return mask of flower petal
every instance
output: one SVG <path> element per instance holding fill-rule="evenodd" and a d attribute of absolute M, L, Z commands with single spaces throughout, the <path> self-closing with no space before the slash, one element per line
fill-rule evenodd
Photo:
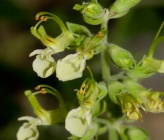
<path fill-rule="evenodd" d="M 64 81 L 72 80 L 78 78 L 80 78 L 81 77 L 86 64 L 86 61 L 82 54 L 71 54 L 62 59 L 58 60 L 57 65 L 56 71 L 56 75 L 59 80 Z"/>
<path fill-rule="evenodd" d="M 44 78 L 45 78 L 49 76 L 54 73 L 56 67 L 56 63 L 54 59 L 53 63 L 52 61 L 48 61 L 47 59 L 42 59 L 40 55 L 37 55 L 35 60 L 33 62 L 33 70 L 37 73 L 39 77 Z"/>
<path fill-rule="evenodd" d="M 19 129 L 17 135 L 17 140 L 28 140 L 26 139 L 31 140 L 37 140 L 39 136 L 39 133 L 35 124 L 29 123 L 24 123 Z"/>
<path fill-rule="evenodd" d="M 65 127 L 70 133 L 76 136 L 80 137 L 84 136 L 87 132 L 89 130 L 92 128 L 91 118 L 91 114 L 89 110 L 89 112 L 82 109 L 84 108 L 80 107 L 76 108 L 78 109 L 74 109 L 69 112 L 66 118 L 65 125 L 66 123 Z"/>

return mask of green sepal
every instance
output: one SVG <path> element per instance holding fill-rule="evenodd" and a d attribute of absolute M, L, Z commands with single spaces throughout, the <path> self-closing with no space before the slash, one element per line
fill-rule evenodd
<path fill-rule="evenodd" d="M 105 101 L 98 101 L 100 102 L 96 102 L 94 108 L 92 110 L 92 114 L 93 118 L 105 112 L 107 108 L 107 102 Z"/>
<path fill-rule="evenodd" d="M 129 69 L 131 70 L 126 71 L 126 74 L 131 78 L 137 81 L 137 80 L 146 78 L 150 77 L 156 73 L 154 72 L 153 71 L 150 67 L 149 67 L 141 65 L 136 65 L 134 69 Z"/>
<path fill-rule="evenodd" d="M 126 87 L 129 93 L 130 93 L 137 99 L 139 95 L 139 93 L 144 91 L 147 89 L 144 87 L 139 83 L 133 80 L 128 78 L 129 79 L 125 79 L 123 82 L 123 83 Z"/>
<path fill-rule="evenodd" d="M 128 91 L 127 90 L 125 86 L 125 85 L 120 82 L 116 81 L 110 81 L 108 84 L 108 90 L 109 96 L 112 101 L 117 104 L 119 104 L 119 102 L 116 96 L 121 93 L 124 92 Z"/>
<path fill-rule="evenodd" d="M 97 102 L 98 102 L 104 98 L 107 94 L 107 88 L 105 83 L 103 82 L 101 82 L 97 84 L 97 86 L 99 89 L 98 99 Z"/>

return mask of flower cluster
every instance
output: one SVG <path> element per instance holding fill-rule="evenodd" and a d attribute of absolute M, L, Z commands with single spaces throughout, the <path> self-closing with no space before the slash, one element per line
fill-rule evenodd
<path fill-rule="evenodd" d="M 137 62 L 129 51 L 113 43 L 108 43 L 107 33 L 108 29 L 107 26 L 108 20 L 121 17 L 128 13 L 130 9 L 142 0 L 117 0 L 108 8 L 104 8 L 99 4 L 97 0 L 92 0 L 89 2 L 83 2 L 82 5 L 76 4 L 73 9 L 80 11 L 86 23 L 92 25 L 100 25 L 100 29 L 96 34 L 92 34 L 88 28 L 82 25 L 68 22 L 65 25 L 60 18 L 53 14 L 46 12 L 41 12 L 36 15 L 35 19 L 38 21 L 34 27 L 31 27 L 31 32 L 36 38 L 40 40 L 45 47 L 44 49 L 37 49 L 31 52 L 29 56 L 36 56 L 36 57 L 32 65 L 33 69 L 40 78 L 47 78 L 56 72 L 56 77 L 63 82 L 76 79 L 82 77 L 86 66 L 86 61 L 92 59 L 97 54 L 101 54 L 102 81 L 98 82 L 97 83 L 89 67 L 87 67 L 90 73 L 90 77 L 85 79 L 82 83 L 80 89 L 75 91 L 79 105 L 68 111 L 60 93 L 55 88 L 45 85 L 36 86 L 35 91 L 28 90 L 24 92 L 33 109 L 36 117 L 22 117 L 18 119 L 28 121 L 23 124 L 18 131 L 17 136 L 17 140 L 37 140 L 39 136 L 37 126 L 42 125 L 53 125 L 61 123 L 65 125 L 65 129 L 70 132 L 72 140 L 91 140 L 101 134 L 109 133 L 110 139 L 124 139 L 128 140 L 139 139 L 148 140 L 148 135 L 143 130 L 136 127 L 130 127 L 123 124 L 124 116 L 130 120 L 137 120 L 142 118 L 141 110 L 155 113 L 164 112 L 164 102 L 161 98 L 164 94 L 163 92 L 154 91 L 146 88 L 140 84 L 141 80 L 149 77 L 157 73 L 164 73 L 164 60 L 153 58 L 154 48 L 160 43 L 164 41 L 164 37 L 157 37 L 162 28 L 159 30 L 153 42 L 147 55 L 138 63 Z M 39 94 L 50 94 L 57 98 L 59 106 L 55 109 L 49 110 L 43 109 L 36 96 Z M 62 32 L 56 37 L 50 37 L 42 24 L 50 20 L 55 21 Z M 110 64 L 112 64 L 121 70 L 121 72 L 115 75 L 110 74 Z M 56 54 L 70 50 L 75 53 L 72 53 L 67 55 L 62 58 L 55 58 Z M 164 26 L 163 22 L 162 27 Z"/>
<path fill-rule="evenodd" d="M 147 112 L 152 112 L 156 113 L 160 112 L 164 112 L 164 100 L 163 102 L 160 98 L 160 96 L 163 96 L 163 93 L 161 92 L 152 91 L 147 89 L 137 82 L 130 79 L 126 79 L 122 81 L 124 82 L 114 81 L 112 81 L 108 84 L 109 96 L 112 101 L 117 104 L 121 106 L 122 110 L 122 112 L 126 114 L 128 119 L 137 120 L 142 118 L 142 113 L 141 115 L 140 109 L 141 109 Z"/>
<path fill-rule="evenodd" d="M 32 107 L 37 118 L 26 116 L 18 119 L 19 121 L 26 120 L 28 121 L 28 123 L 24 123 L 20 128 L 17 134 L 17 139 L 19 140 L 23 140 L 30 139 L 37 140 L 39 136 L 39 131 L 38 133 L 37 126 L 40 125 L 52 125 L 56 124 L 60 122 L 64 122 L 65 116 L 66 118 L 67 110 L 63 100 L 61 96 L 56 89 L 46 85 L 39 85 L 34 89 L 38 91 L 33 92 L 29 90 L 25 91 L 25 95 L 26 95 Z M 38 101 L 37 97 L 35 96 L 39 94 L 51 94 L 57 98 L 59 102 L 59 107 L 56 109 L 51 110 L 47 110 L 42 107 Z"/>
<path fill-rule="evenodd" d="M 36 58 L 33 63 L 33 69 L 41 78 L 45 78 L 51 75 L 56 71 L 56 76 L 59 80 L 64 81 L 72 80 L 81 77 L 84 69 L 85 69 L 86 61 L 87 60 L 92 58 L 94 54 L 98 53 L 97 49 L 98 50 L 100 50 L 102 46 L 101 41 L 101 40 L 107 32 L 103 29 L 94 36 L 90 33 L 90 32 L 86 27 L 81 25 L 77 29 L 77 24 L 69 23 L 67 23 L 68 29 L 66 27 L 59 17 L 58 19 L 56 15 L 46 12 L 41 12 L 36 15 L 36 20 L 39 20 L 37 24 L 33 27 L 31 29 L 32 34 L 42 42 L 46 47 L 45 49 L 39 49 L 35 50 L 29 55 L 30 57 L 36 55 Z M 47 34 L 42 24 L 40 23 L 45 22 L 49 20 L 52 20 L 58 23 L 59 26 L 62 32 L 60 35 L 55 38 L 52 37 L 48 35 Z M 56 62 L 52 55 L 54 55 L 60 52 L 62 52 L 66 49 L 71 49 L 76 51 L 76 53 L 74 54 L 70 54 L 65 57 L 62 59 L 60 59 Z M 98 35 L 101 34 L 101 36 Z"/>

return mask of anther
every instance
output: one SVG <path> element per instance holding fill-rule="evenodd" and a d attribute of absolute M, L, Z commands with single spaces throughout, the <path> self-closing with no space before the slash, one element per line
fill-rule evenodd
<path fill-rule="evenodd" d="M 40 88 L 40 86 L 36 86 L 35 89 L 35 90 L 39 90 Z"/>
<path fill-rule="evenodd" d="M 47 93 L 43 87 L 41 90 L 42 95 L 43 94 L 46 94 Z"/>
<path fill-rule="evenodd" d="M 47 18 L 43 16 L 41 16 L 40 20 L 45 21 L 47 21 Z"/>
<path fill-rule="evenodd" d="M 35 16 L 35 20 L 39 20 L 39 17 L 37 16 Z"/>

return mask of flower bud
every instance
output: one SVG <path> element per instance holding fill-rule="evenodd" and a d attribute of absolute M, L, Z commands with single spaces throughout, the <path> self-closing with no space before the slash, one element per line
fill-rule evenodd
<path fill-rule="evenodd" d="M 136 63 L 133 57 L 130 52 L 114 44 L 111 44 L 109 47 L 109 51 L 111 58 L 111 59 L 115 65 L 125 70 L 127 70 L 131 69 L 135 67 Z"/>
<path fill-rule="evenodd" d="M 127 131 L 126 129 L 126 132 L 128 136 L 129 140 L 148 140 L 149 138 L 149 137 L 148 133 L 144 130 L 140 128 L 134 127 L 129 127 Z"/>
<path fill-rule="evenodd" d="M 140 2 L 142 0 L 116 0 L 110 8 L 109 11 L 109 17 L 112 18 L 118 18 L 123 16 L 128 13 L 129 10 L 134 6 Z"/>
<path fill-rule="evenodd" d="M 81 7 L 81 5 L 77 5 L 77 3 L 74 7 L 75 10 L 80 10 L 83 15 L 83 18 L 86 23 L 93 25 L 97 25 L 101 23 L 103 20 L 105 11 L 104 13 L 104 11 L 100 4 L 98 4 L 98 2 L 93 1 L 89 3 L 83 3 Z"/>

